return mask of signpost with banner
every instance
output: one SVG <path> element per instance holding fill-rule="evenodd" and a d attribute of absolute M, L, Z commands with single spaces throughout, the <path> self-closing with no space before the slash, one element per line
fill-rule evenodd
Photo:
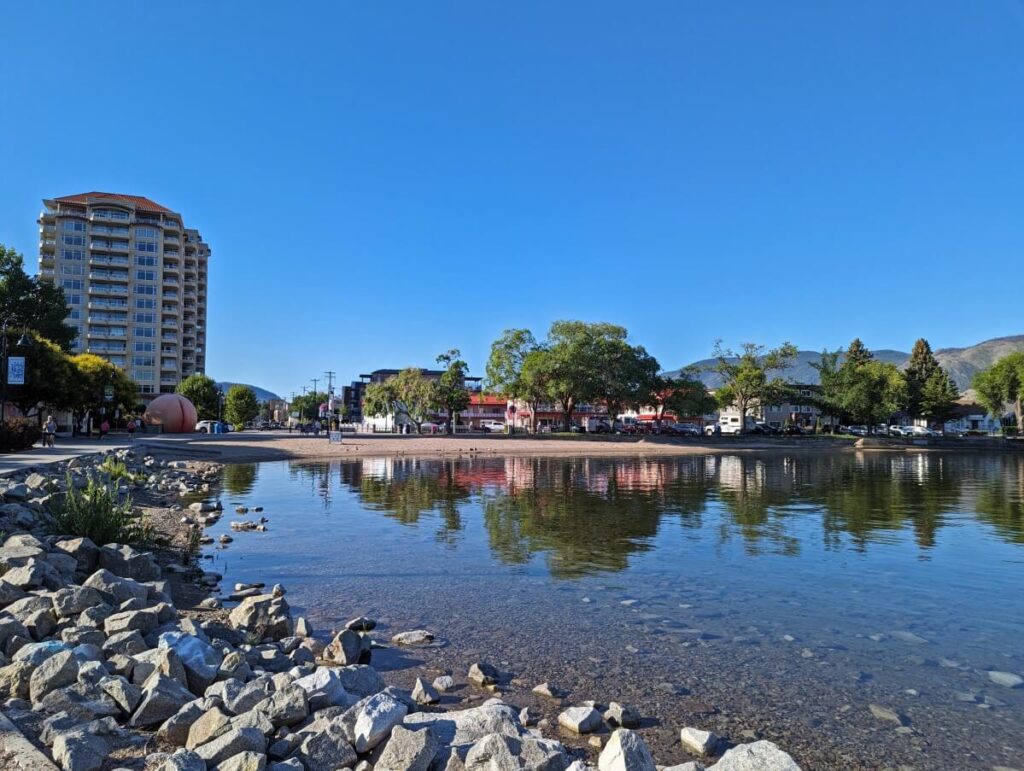
<path fill-rule="evenodd" d="M 25 357 L 21 356 L 13 356 L 8 358 L 7 376 L 7 385 L 25 385 Z"/>
<path fill-rule="evenodd" d="M 103 397 L 105 402 L 112 402 L 114 399 L 114 387 L 111 385 L 106 385 L 104 388 Z"/>

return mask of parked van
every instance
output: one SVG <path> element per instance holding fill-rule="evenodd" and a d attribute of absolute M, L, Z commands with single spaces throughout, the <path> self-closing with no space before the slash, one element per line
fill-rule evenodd
<path fill-rule="evenodd" d="M 721 415 L 718 420 L 718 424 L 710 424 L 705 427 L 705 435 L 714 435 L 716 432 L 716 425 L 718 426 L 722 435 L 739 435 L 741 432 L 740 423 L 740 419 L 738 415 Z M 752 432 L 755 430 L 757 424 L 753 417 L 747 415 L 746 420 L 746 432 Z"/>

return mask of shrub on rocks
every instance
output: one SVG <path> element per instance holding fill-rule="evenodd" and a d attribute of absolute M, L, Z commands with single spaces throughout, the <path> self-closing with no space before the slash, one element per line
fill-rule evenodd
<path fill-rule="evenodd" d="M 107 544 L 111 543 L 143 545 L 152 542 L 154 535 L 152 527 L 142 519 L 134 517 L 130 499 L 120 500 L 117 490 L 90 477 L 83 489 L 77 489 L 70 474 L 67 478 L 67 492 L 62 502 L 52 510 L 51 532 L 55 535 L 85 537 L 96 543 Z"/>

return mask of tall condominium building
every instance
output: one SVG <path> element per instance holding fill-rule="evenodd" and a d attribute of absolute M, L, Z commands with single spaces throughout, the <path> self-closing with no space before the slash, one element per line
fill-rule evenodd
<path fill-rule="evenodd" d="M 44 208 L 39 217 L 40 239 L 39 276 L 63 287 L 69 309 L 69 323 L 78 329 L 75 351 L 98 354 L 123 369 L 139 384 L 143 402 L 156 393 L 172 392 L 184 377 L 205 371 L 207 268 L 210 250 L 196 230 L 185 228 L 180 215 L 142 196 L 93 192 L 44 200 Z"/>

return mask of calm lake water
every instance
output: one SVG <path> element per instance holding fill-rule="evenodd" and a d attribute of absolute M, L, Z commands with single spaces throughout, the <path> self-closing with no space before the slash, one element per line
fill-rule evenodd
<path fill-rule="evenodd" d="M 447 645 L 380 658 L 392 681 L 409 684 L 421 667 L 463 675 L 470 662 L 482 657 L 517 676 L 509 701 L 539 704 L 553 717 L 556 707 L 532 701 L 530 687 L 547 679 L 568 690 L 572 699 L 620 700 L 638 705 L 646 719 L 644 733 L 662 764 L 689 759 L 675 739 L 682 725 L 707 727 L 735 741 L 769 737 L 789 750 L 807 768 L 1024 769 L 1024 691 L 993 683 L 989 670 L 1024 674 L 1024 458 L 1016 454 L 837 454 L 655 458 L 497 458 L 454 460 L 380 458 L 318 464 L 281 462 L 226 467 L 221 496 L 228 513 L 210 533 L 228 532 L 235 505 L 262 505 L 270 526 L 267 533 L 235 533 L 231 546 L 209 552 L 227 587 L 235 581 L 282 582 L 293 607 L 324 633 L 360 613 L 381 621 L 380 639 L 413 628 L 428 627 Z M 904 725 L 877 716 L 870 704 L 897 712 Z"/>

